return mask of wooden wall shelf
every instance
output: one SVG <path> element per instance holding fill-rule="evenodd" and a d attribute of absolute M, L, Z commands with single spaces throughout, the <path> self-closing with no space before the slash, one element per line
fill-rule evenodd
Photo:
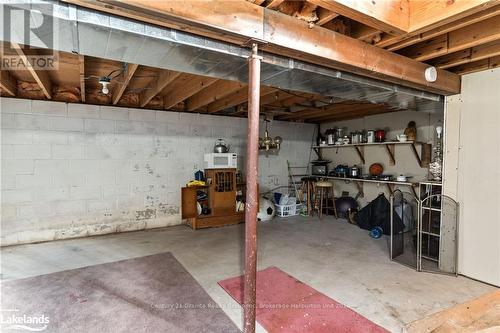
<path fill-rule="evenodd" d="M 321 149 L 325 149 L 345 148 L 349 147 L 354 148 L 359 158 L 360 158 L 361 164 L 365 164 L 364 148 L 368 146 L 384 146 L 389 158 L 389 165 L 395 165 L 396 161 L 395 148 L 396 145 L 409 145 L 414 155 L 418 165 L 423 168 L 428 167 L 430 162 L 422 159 L 421 154 L 418 153 L 416 146 L 418 145 L 422 146 L 427 144 L 421 142 L 411 141 L 400 142 L 398 141 L 388 141 L 390 142 L 374 143 L 364 143 L 352 144 L 334 145 L 330 145 L 312 146 L 312 150 L 313 149 L 320 159 L 322 155 L 320 151 Z"/>
<path fill-rule="evenodd" d="M 387 188 L 392 195 L 397 185 L 403 186 L 407 186 L 411 188 L 413 194 L 417 197 L 417 193 L 416 193 L 415 189 L 419 184 L 419 182 L 412 182 L 392 181 L 376 180 L 372 179 L 354 178 L 344 177 L 328 176 L 323 178 L 335 180 L 342 180 L 348 182 L 354 182 L 358 189 L 358 197 L 364 197 L 363 184 L 368 183 L 383 184 L 387 186 Z"/>

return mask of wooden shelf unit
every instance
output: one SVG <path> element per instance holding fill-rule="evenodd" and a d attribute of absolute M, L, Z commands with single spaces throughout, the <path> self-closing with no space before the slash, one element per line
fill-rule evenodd
<path fill-rule="evenodd" d="M 411 188 L 413 194 L 417 197 L 417 194 L 415 188 L 419 186 L 419 182 L 412 182 L 392 181 L 376 180 L 372 179 L 354 178 L 345 177 L 327 176 L 328 177 L 321 177 L 334 180 L 342 180 L 348 182 L 354 182 L 358 189 L 358 197 L 364 197 L 363 184 L 366 183 L 370 183 L 381 184 L 386 185 L 391 194 L 394 192 L 396 185 L 407 186 Z"/>
<path fill-rule="evenodd" d="M 239 188 L 244 191 L 244 184 L 237 184 L 236 179 L 236 169 L 205 169 L 205 175 L 206 179 L 211 179 L 211 184 L 204 186 L 198 186 L 184 187 L 181 189 L 182 199 L 182 218 L 186 220 L 188 225 L 194 229 L 223 226 L 227 225 L 236 224 L 244 222 L 244 211 L 240 212 L 236 211 L 236 195 Z M 207 195 L 207 201 L 210 214 L 202 214 L 198 215 L 197 200 L 197 190 L 203 190 Z"/>
<path fill-rule="evenodd" d="M 395 150 L 395 146 L 400 145 L 409 145 L 416 159 L 419 166 L 423 168 L 429 166 L 430 160 L 422 160 L 422 155 L 418 153 L 416 146 L 418 145 L 422 146 L 427 144 L 422 142 L 412 141 L 407 141 L 403 142 L 397 141 L 390 141 L 386 142 L 366 143 L 349 144 L 337 145 L 328 145 L 312 146 L 312 148 L 321 159 L 321 154 L 320 149 L 325 149 L 354 148 L 360 159 L 361 164 L 365 164 L 364 148 L 372 146 L 384 146 L 385 150 L 389 157 L 389 165 L 395 165 L 396 159 Z"/>

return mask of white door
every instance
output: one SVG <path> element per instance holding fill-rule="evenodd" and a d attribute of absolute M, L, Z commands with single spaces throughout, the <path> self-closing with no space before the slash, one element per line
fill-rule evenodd
<path fill-rule="evenodd" d="M 500 286 L 500 68 L 462 76 L 462 90 L 460 95 L 451 96 L 446 99 L 445 165 L 444 192 L 458 201 L 460 205 L 459 226 L 459 273 L 481 281 Z"/>

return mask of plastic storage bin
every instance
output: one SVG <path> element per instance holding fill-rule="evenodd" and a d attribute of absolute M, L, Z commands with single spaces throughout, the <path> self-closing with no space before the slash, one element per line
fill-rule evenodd
<path fill-rule="evenodd" d="M 299 215 L 300 211 L 301 205 L 296 203 L 295 204 L 283 205 L 275 204 L 276 210 L 276 215 L 279 217 L 287 217 Z"/>

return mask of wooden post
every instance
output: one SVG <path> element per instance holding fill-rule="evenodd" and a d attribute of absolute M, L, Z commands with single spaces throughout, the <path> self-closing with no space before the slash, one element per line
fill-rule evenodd
<path fill-rule="evenodd" d="M 258 150 L 259 128 L 260 85 L 260 64 L 262 58 L 257 55 L 257 44 L 252 44 L 252 53 L 249 59 L 248 107 L 247 161 L 246 170 L 247 174 L 246 178 L 247 186 L 245 214 L 245 261 L 244 284 L 244 333 L 251 333 L 255 332 L 255 324 L 256 314 L 255 310 L 256 302 L 256 275 L 257 253 L 257 222 L 258 200 Z"/>

